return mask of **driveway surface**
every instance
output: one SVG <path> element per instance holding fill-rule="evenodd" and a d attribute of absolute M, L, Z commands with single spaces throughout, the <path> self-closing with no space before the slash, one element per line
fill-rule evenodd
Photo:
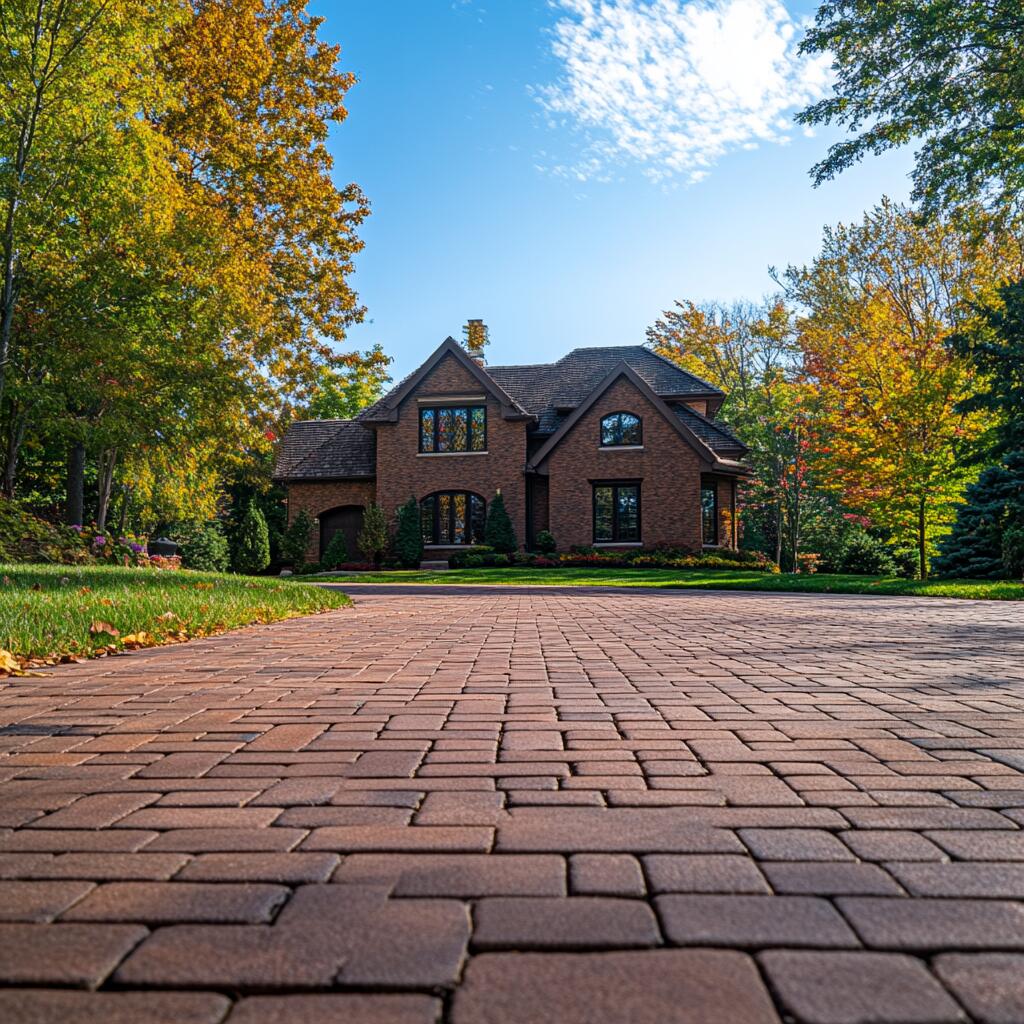
<path fill-rule="evenodd" d="M 1007 603 L 699 592 L 355 588 L 357 608 L 3 682 L 0 696 L 0 1021 L 75 1024 L 696 1024 L 1024 1022 L 1024 607 Z"/>

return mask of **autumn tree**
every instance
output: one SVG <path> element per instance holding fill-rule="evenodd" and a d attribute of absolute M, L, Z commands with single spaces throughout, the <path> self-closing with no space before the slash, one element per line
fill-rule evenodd
<path fill-rule="evenodd" d="M 745 489 L 744 515 L 747 527 L 772 545 L 776 562 L 781 562 L 785 551 L 794 567 L 800 548 L 801 532 L 811 479 L 807 453 L 810 436 L 806 410 L 807 396 L 798 378 L 799 360 L 789 312 L 781 296 L 759 304 L 747 303 L 698 305 L 690 301 L 677 301 L 647 332 L 648 342 L 657 353 L 726 392 L 721 415 L 749 448 L 754 477 Z"/>
<path fill-rule="evenodd" d="M 1020 251 L 1016 240 L 1000 233 L 958 229 L 948 222 L 919 223 L 909 210 L 885 200 L 856 224 L 826 229 L 821 253 L 809 267 L 790 267 L 784 275 L 792 298 L 802 309 L 796 325 L 807 377 L 815 386 L 830 440 L 820 453 L 823 483 L 841 496 L 843 503 L 898 539 L 915 543 L 920 574 L 925 577 L 934 539 L 948 528 L 955 502 L 978 471 L 971 464 L 971 453 L 990 422 L 985 412 L 964 410 L 959 404 L 974 390 L 978 377 L 971 363 L 950 350 L 949 335 L 970 317 L 970 300 L 989 289 Z"/>
<path fill-rule="evenodd" d="M 364 352 L 354 352 L 332 355 L 321 365 L 316 373 L 309 402 L 302 411 L 304 417 L 312 419 L 350 419 L 377 400 L 390 380 L 388 368 L 392 361 L 379 344 Z"/>

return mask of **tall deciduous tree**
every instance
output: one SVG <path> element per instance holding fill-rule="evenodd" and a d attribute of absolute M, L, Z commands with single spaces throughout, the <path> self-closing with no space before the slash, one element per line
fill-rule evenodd
<path fill-rule="evenodd" d="M 922 139 L 914 173 L 915 197 L 931 211 L 986 199 L 1000 207 L 1024 194 L 1024 9 L 1019 0 L 827 0 L 819 5 L 815 23 L 800 46 L 804 54 L 832 53 L 837 76 L 833 94 L 803 111 L 797 119 L 804 123 L 845 125 L 854 136 L 836 143 L 812 172 L 817 183 L 832 177 L 866 156 Z"/>
<path fill-rule="evenodd" d="M 794 338 L 790 314 L 782 298 L 776 297 L 762 304 L 740 303 L 728 307 L 720 304 L 697 305 L 689 301 L 678 302 L 647 330 L 648 341 L 655 351 L 727 392 L 722 414 L 749 448 L 754 477 L 746 491 L 744 510 L 746 526 L 774 547 L 775 560 L 782 563 L 784 552 L 794 567 L 799 553 L 802 523 L 810 485 L 806 412 L 807 394 L 798 379 L 799 351 Z"/>
<path fill-rule="evenodd" d="M 915 541 L 921 576 L 926 575 L 933 540 L 948 527 L 955 502 L 977 471 L 971 465 L 972 450 L 988 425 L 986 414 L 959 407 L 977 384 L 973 364 L 950 351 L 948 336 L 970 316 L 970 300 L 985 291 L 1017 255 L 1017 242 L 1003 234 L 962 231 L 943 221 L 923 226 L 905 209 L 885 200 L 858 224 L 826 230 L 822 251 L 809 267 L 790 267 L 785 276 L 792 298 L 804 308 L 797 325 L 807 375 L 815 386 L 830 439 L 820 454 L 823 482 L 838 491 L 845 505 L 901 540 Z"/>
<path fill-rule="evenodd" d="M 350 419 L 378 399 L 389 380 L 388 367 L 392 361 L 379 344 L 363 353 L 353 352 L 333 356 L 318 369 L 310 400 L 303 412 L 308 419 Z"/>

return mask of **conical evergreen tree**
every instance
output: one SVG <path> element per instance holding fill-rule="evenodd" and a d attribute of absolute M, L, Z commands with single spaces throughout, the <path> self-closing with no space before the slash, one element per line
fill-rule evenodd
<path fill-rule="evenodd" d="M 254 501 L 250 501 L 239 525 L 235 540 L 233 561 L 235 570 L 242 573 L 255 574 L 266 569 L 270 561 L 269 535 L 266 520 Z"/>
<path fill-rule="evenodd" d="M 395 553 L 404 568 L 418 568 L 423 555 L 423 544 L 420 509 L 415 497 L 411 496 L 397 511 L 397 522 L 395 540 Z"/>
<path fill-rule="evenodd" d="M 955 523 L 950 534 L 940 542 L 939 553 L 932 561 L 933 572 L 940 576 L 983 579 L 1020 575 L 1013 539 L 1017 531 L 1024 529 L 1024 452 L 1015 452 L 1008 455 L 998 464 L 984 470 L 977 481 L 966 490 L 964 503 L 959 506 Z"/>
<path fill-rule="evenodd" d="M 512 553 L 517 550 L 518 544 L 513 525 L 505 507 L 502 495 L 499 490 L 491 501 L 487 510 L 485 529 L 485 543 L 501 553 Z"/>

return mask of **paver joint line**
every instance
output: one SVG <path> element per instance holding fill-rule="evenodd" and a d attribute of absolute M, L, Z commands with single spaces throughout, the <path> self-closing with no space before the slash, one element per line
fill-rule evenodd
<path fill-rule="evenodd" d="M 6 1021 L 217 1024 L 357 1021 L 361 1024 L 593 1024 L 693 1024 L 1022 1023 L 1024 1000 L 1024 624 L 1012 604 L 856 597 L 440 589 L 360 593 L 353 609 L 136 656 L 58 668 L 45 677 L 0 681 L 0 1016 Z"/>

